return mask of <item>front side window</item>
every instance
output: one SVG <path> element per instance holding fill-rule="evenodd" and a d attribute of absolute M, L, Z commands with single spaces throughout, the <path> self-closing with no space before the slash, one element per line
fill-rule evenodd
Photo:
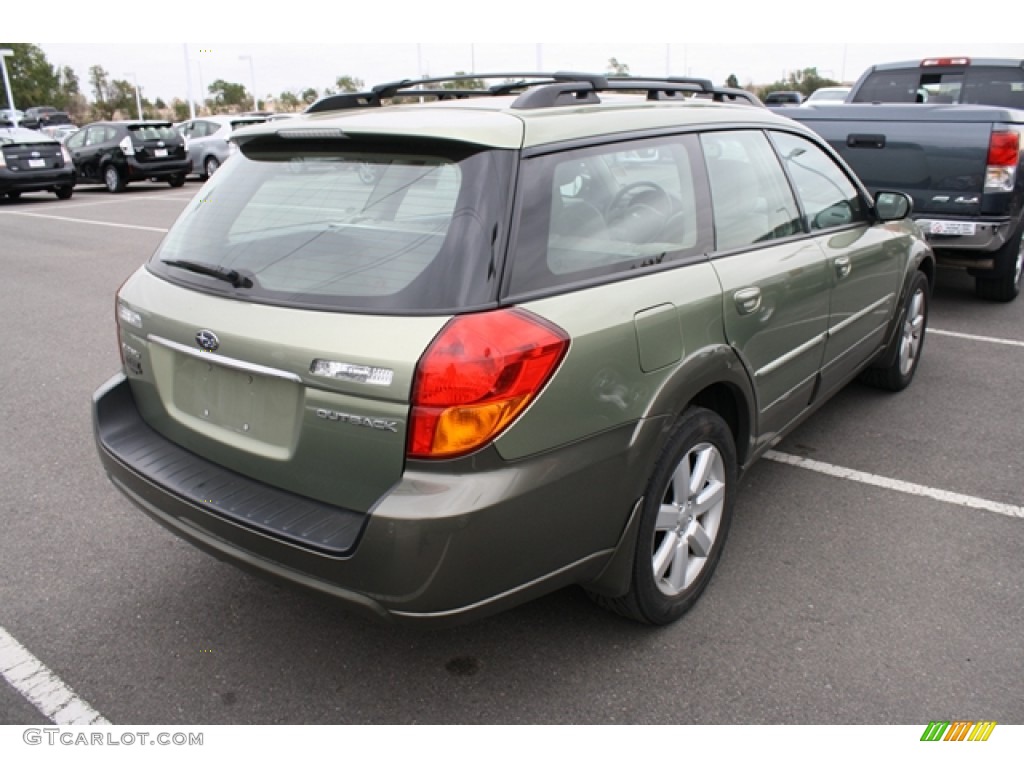
<path fill-rule="evenodd" d="M 673 137 L 625 142 L 534 157 L 524 160 L 519 198 L 523 203 L 518 216 L 517 237 L 510 288 L 513 294 L 541 290 L 582 280 L 641 269 L 706 251 L 706 238 L 701 238 L 699 207 L 698 174 L 694 174 L 694 159 L 697 155 L 694 137 Z"/>
<path fill-rule="evenodd" d="M 715 241 L 718 251 L 748 246 L 798 234 L 803 231 L 796 202 L 777 158 L 765 135 L 758 130 L 707 132 L 701 136 L 710 184 L 715 222 Z"/>
<path fill-rule="evenodd" d="M 866 221 L 866 209 L 856 188 L 839 167 L 825 152 L 808 140 L 791 134 L 775 132 L 772 137 L 787 172 L 792 180 L 803 207 L 807 226 L 812 231 Z"/>
<path fill-rule="evenodd" d="M 217 292 L 233 291 L 249 300 L 312 307 L 401 312 L 445 311 L 495 301 L 505 200 L 511 163 L 509 154 L 449 145 L 408 152 L 384 151 L 347 145 L 343 149 L 297 141 L 275 141 L 258 149 L 248 144 L 240 155 L 212 177 L 203 194 L 182 213 L 151 262 L 150 269 L 167 278 Z M 236 280 L 218 283 L 187 265 L 198 264 L 241 276 Z M 371 184 L 363 181 L 358 172 L 361 163 L 373 161 L 380 170 Z"/>

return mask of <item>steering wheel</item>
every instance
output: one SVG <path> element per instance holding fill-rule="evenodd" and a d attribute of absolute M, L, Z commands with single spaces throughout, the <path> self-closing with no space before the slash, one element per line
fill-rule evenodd
<path fill-rule="evenodd" d="M 610 222 L 624 218 L 631 209 L 642 209 L 646 211 L 652 211 L 667 221 L 673 210 L 673 206 L 671 198 L 664 188 L 651 181 L 642 180 L 630 183 L 619 189 L 610 202 L 607 209 L 607 218 Z"/>
<path fill-rule="evenodd" d="M 661 186 L 649 181 L 638 181 L 626 185 L 617 192 L 608 206 L 606 219 L 612 239 L 639 244 L 654 242 L 660 238 L 673 212 L 673 204 L 670 196 Z"/>

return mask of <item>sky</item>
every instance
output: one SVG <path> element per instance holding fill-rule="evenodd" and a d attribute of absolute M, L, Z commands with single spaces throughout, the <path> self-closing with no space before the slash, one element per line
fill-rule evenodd
<path fill-rule="evenodd" d="M 993 27 L 991 13 L 973 22 L 960 12 L 952 29 L 936 18 L 932 27 L 911 9 L 870 2 L 825 4 L 803 0 L 774 0 L 771 4 L 734 0 L 729 5 L 659 0 L 568 4 L 525 0 L 502 4 L 441 0 L 412 7 L 408 0 L 361 4 L 298 0 L 246 4 L 181 0 L 166 4 L 115 4 L 122 19 L 95 27 L 75 15 L 84 5 L 60 0 L 52 5 L 61 12 L 42 24 L 37 10 L 5 11 L 0 36 L 39 45 L 53 66 L 71 66 L 89 98 L 88 68 L 101 65 L 111 78 L 137 82 L 147 99 L 202 98 L 216 78 L 240 84 L 263 97 L 312 87 L 321 92 L 343 74 L 363 80 L 366 85 L 424 75 L 443 75 L 463 71 L 490 72 L 551 70 L 605 71 L 612 56 L 637 76 L 690 75 L 722 83 L 733 73 L 742 85 L 764 85 L 784 78 L 791 72 L 814 66 L 820 75 L 839 81 L 854 81 L 870 64 L 935 56 L 1024 57 L 1024 37 L 1008 23 L 1004 31 Z M 194 41 L 200 30 L 225 43 Z"/>

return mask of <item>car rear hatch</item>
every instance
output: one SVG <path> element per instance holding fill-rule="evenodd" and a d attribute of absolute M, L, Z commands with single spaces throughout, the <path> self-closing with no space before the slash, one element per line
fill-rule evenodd
<path fill-rule="evenodd" d="M 411 392 L 417 362 L 452 315 L 465 310 L 494 306 L 508 206 L 510 153 L 440 142 L 397 151 L 364 142 L 345 142 L 343 150 L 322 141 L 271 142 L 245 149 L 245 156 L 223 168 L 184 211 L 149 264 L 122 287 L 119 296 L 119 323 L 123 356 L 134 399 L 146 427 L 192 455 L 249 480 L 247 506 L 258 506 L 261 487 L 268 495 L 283 491 L 300 500 L 363 515 L 400 479 L 405 465 Z M 360 162 L 374 162 L 383 170 L 374 186 L 362 184 L 356 171 Z M 210 505 L 217 510 L 217 490 L 210 485 Z M 271 520 L 273 534 L 291 536 Z M 322 548 L 344 549 L 342 543 L 328 541 Z"/>
<path fill-rule="evenodd" d="M 170 160 L 184 160 L 186 156 L 184 140 L 173 128 L 172 123 L 141 123 L 128 126 L 128 138 L 122 145 L 128 155 L 133 153 L 136 161 L 143 164 L 150 163 L 161 163 Z"/>
<path fill-rule="evenodd" d="M 23 172 L 64 169 L 65 165 L 64 153 L 61 144 L 36 132 L 20 129 L 14 129 L 0 132 L 0 149 L 4 166 L 10 171 Z"/>

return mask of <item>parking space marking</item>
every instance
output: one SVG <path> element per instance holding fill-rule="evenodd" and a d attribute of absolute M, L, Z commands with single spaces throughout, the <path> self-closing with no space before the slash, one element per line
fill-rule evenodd
<path fill-rule="evenodd" d="M 926 333 L 975 341 L 1021 347 L 1024 348 L 1024 341 L 1019 341 L 994 337 L 981 336 L 937 329 L 929 328 Z"/>
<path fill-rule="evenodd" d="M 110 725 L 109 721 L 84 701 L 2 627 L 0 627 L 0 672 L 6 681 L 37 708 L 42 714 L 58 725 Z"/>
<path fill-rule="evenodd" d="M 140 195 L 125 197 L 123 196 L 113 200 L 97 200 L 86 202 L 65 203 L 59 207 L 61 211 L 90 207 L 112 205 L 123 205 L 127 202 L 149 202 L 153 201 L 162 202 L 173 202 L 178 203 L 192 199 L 192 195 L 186 196 L 157 195 L 150 194 L 144 196 Z"/>
<path fill-rule="evenodd" d="M 988 500 L 872 474 L 830 464 L 802 457 L 771 450 L 764 455 L 767 459 L 827 475 L 913 495 L 930 498 L 946 503 L 989 511 L 1008 516 L 1024 519 L 1024 507 Z"/>
<path fill-rule="evenodd" d="M 92 224 L 102 226 L 140 230 L 166 233 L 169 229 L 163 228 L 105 222 L 43 214 L 9 211 L 0 211 L 0 214 L 16 216 L 23 216 L 50 219 L 70 222 Z"/>

